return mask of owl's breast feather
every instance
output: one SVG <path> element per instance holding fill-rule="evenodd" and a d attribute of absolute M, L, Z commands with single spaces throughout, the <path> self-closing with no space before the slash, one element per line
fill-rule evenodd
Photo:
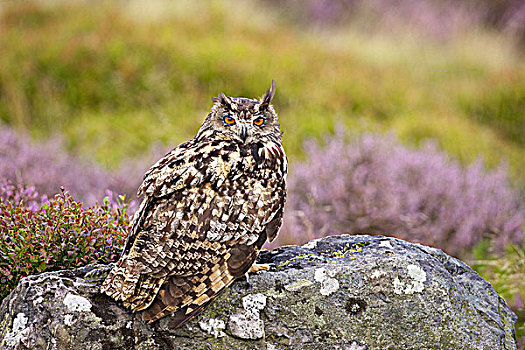
<path fill-rule="evenodd" d="M 286 156 L 281 145 L 273 141 L 269 141 L 265 143 L 260 142 L 244 145 L 240 145 L 238 154 L 242 159 L 243 164 L 250 170 L 255 170 L 259 168 L 274 168 L 277 170 L 286 171 Z"/>

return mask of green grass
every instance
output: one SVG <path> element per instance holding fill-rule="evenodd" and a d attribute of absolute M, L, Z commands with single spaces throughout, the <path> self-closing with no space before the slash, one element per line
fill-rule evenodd
<path fill-rule="evenodd" d="M 518 317 L 515 328 L 518 341 L 520 345 L 519 349 L 525 348 L 525 307 L 523 303 L 525 300 L 525 244 L 520 247 L 515 245 L 509 245 L 505 256 L 495 257 L 488 253 L 489 246 L 489 242 L 484 242 L 474 249 L 474 258 L 470 264 L 482 277 L 491 282 L 496 291 L 506 300 Z"/>
<path fill-rule="evenodd" d="M 55 133 L 63 134 L 70 149 L 95 157 L 102 164 L 113 166 L 123 159 L 145 153 L 153 142 L 163 142 L 169 148 L 193 136 L 211 105 L 210 97 L 221 91 L 236 96 L 260 96 L 275 78 L 278 90 L 275 101 L 285 133 L 285 146 L 292 159 L 301 155 L 301 144 L 305 137 L 318 136 L 335 128 L 340 121 L 355 130 L 395 130 L 404 141 L 416 144 L 434 137 L 444 149 L 467 163 L 482 155 L 491 166 L 507 158 L 511 170 L 521 184 L 525 183 L 525 62 L 510 42 L 492 33 L 476 30 L 451 40 L 438 42 L 414 36 L 389 34 L 365 35 L 355 28 L 342 28 L 338 31 L 315 33 L 295 25 L 267 10 L 241 3 L 231 12 L 232 3 L 224 1 L 161 3 L 145 8 L 135 1 L 129 4 L 81 3 L 44 6 L 29 2 L 2 4 L 0 41 L 0 119 L 21 129 L 29 129 L 36 139 Z"/>

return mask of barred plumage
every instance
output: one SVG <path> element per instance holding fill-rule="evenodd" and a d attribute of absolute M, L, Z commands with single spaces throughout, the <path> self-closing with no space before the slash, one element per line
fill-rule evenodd
<path fill-rule="evenodd" d="M 212 99 L 215 103 L 196 136 L 175 148 L 156 163 L 145 175 L 138 194 L 145 197 L 134 218 L 133 227 L 129 234 L 121 257 L 102 285 L 101 290 L 133 311 L 144 321 L 151 322 L 173 313 L 171 324 L 176 327 L 197 315 L 236 279 L 244 275 L 254 263 L 259 251 L 266 240 L 272 241 L 280 229 L 286 193 L 287 159 L 281 143 L 281 134 L 274 107 L 270 104 L 275 92 L 275 84 L 272 80 L 272 86 L 260 100 L 228 97 L 221 93 L 218 98 Z"/>

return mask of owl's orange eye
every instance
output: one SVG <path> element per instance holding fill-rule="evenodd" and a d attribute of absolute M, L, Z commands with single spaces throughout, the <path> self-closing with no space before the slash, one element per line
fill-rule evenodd
<path fill-rule="evenodd" d="M 265 118 L 261 117 L 259 117 L 253 120 L 254 125 L 259 126 L 263 126 L 265 123 Z"/>
<path fill-rule="evenodd" d="M 235 123 L 235 119 L 228 114 L 224 114 L 223 117 L 223 122 L 227 125 L 233 125 Z"/>

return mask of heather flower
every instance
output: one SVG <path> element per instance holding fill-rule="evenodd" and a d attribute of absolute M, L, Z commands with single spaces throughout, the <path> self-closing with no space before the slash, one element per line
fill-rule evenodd
<path fill-rule="evenodd" d="M 133 198 L 135 195 L 144 173 L 147 169 L 162 152 L 159 146 L 153 147 L 151 153 L 140 159 L 123 161 L 120 167 L 112 171 L 104 168 L 90 160 L 78 157 L 66 152 L 60 139 L 54 138 L 46 141 L 34 142 L 26 135 L 21 135 L 8 128 L 0 127 L 0 178 L 6 178 L 13 182 L 26 184 L 40 193 L 51 197 L 59 191 L 63 185 L 72 195 L 89 205 L 95 204 L 99 198 L 103 197 L 107 189 L 117 193 L 125 194 L 129 198 Z"/>
<path fill-rule="evenodd" d="M 36 190 L 33 186 L 27 187 L 21 184 L 15 184 L 11 181 L 4 178 L 0 178 L 0 202 L 11 202 L 11 203 L 23 206 L 31 210 L 36 210 L 41 204 L 47 200 L 47 196 L 40 196 Z"/>
<path fill-rule="evenodd" d="M 405 0 L 396 1 L 378 0 L 292 0 L 284 1 L 266 0 L 266 2 L 278 5 L 280 9 L 287 7 L 286 15 L 291 16 L 297 21 L 310 25 L 329 26 L 359 23 L 362 18 L 367 18 L 360 27 L 367 29 L 388 28 L 389 30 L 409 27 L 415 32 L 422 33 L 434 37 L 450 37 L 475 26 L 495 28 L 507 33 L 511 33 L 523 39 L 525 32 L 525 25 L 523 19 L 525 11 L 525 3 L 518 1 L 501 1 L 481 0 L 460 2 L 451 0 L 433 1 Z"/>
<path fill-rule="evenodd" d="M 35 187 L 38 192 L 52 196 L 60 191 L 61 186 L 71 187 L 71 192 L 89 202 L 93 203 L 103 196 L 103 190 L 109 186 L 108 175 L 97 166 L 88 162 L 83 162 L 64 151 L 61 141 L 56 138 L 43 142 L 32 142 L 28 136 L 19 134 L 8 128 L 0 128 L 0 175 L 17 183 L 22 183 Z"/>
<path fill-rule="evenodd" d="M 325 138 L 323 147 L 313 140 L 305 143 L 307 161 L 294 165 L 289 178 L 289 196 L 283 229 L 278 243 L 303 243 L 311 239 L 341 232 L 383 234 L 436 246 L 456 255 L 464 253 L 484 239 L 490 240 L 495 251 L 502 251 L 508 242 L 520 243 L 523 238 L 522 224 L 525 218 L 525 209 L 520 197 L 510 185 L 503 165 L 493 170 L 486 170 L 481 160 L 463 168 L 458 162 L 439 150 L 434 143 L 428 143 L 420 150 L 413 150 L 404 146 L 391 136 L 366 134 L 348 143 L 342 133 Z"/>

